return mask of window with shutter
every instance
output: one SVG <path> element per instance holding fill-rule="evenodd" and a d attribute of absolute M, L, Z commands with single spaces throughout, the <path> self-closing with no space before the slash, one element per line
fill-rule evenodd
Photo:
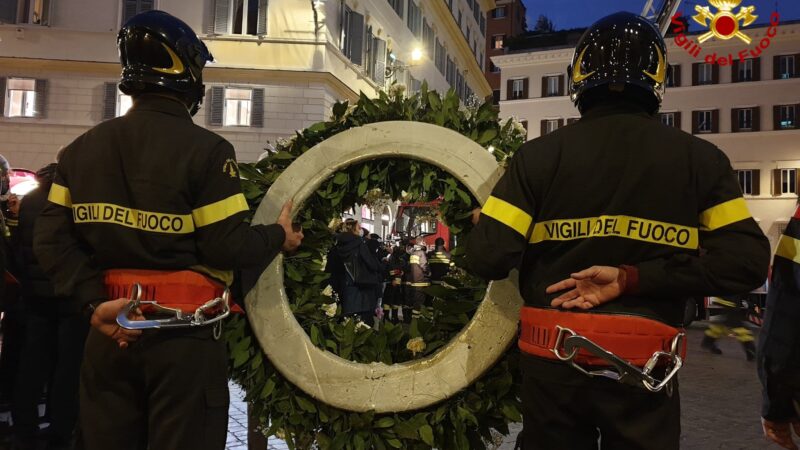
<path fill-rule="evenodd" d="M 713 119 L 713 111 L 707 110 L 709 111 L 696 111 L 694 115 L 696 116 L 696 122 L 695 133 L 712 133 L 714 128 Z"/>
<path fill-rule="evenodd" d="M 106 82 L 104 85 L 104 99 L 103 116 L 103 120 L 108 120 L 116 117 L 117 103 L 117 96 L 118 88 L 116 82 Z"/>
<path fill-rule="evenodd" d="M 212 0 L 212 18 L 209 22 L 209 26 L 207 30 L 209 34 L 214 34 L 223 35 L 229 33 L 230 7 L 231 0 Z"/>
<path fill-rule="evenodd" d="M 206 112 L 209 125 L 216 126 L 223 126 L 224 108 L 224 104 L 225 100 L 224 95 L 225 88 L 218 86 L 210 88 L 210 109 Z"/>
<path fill-rule="evenodd" d="M 680 65 L 672 65 L 672 64 L 668 66 L 666 82 L 666 87 L 680 87 Z"/>
<path fill-rule="evenodd" d="M 137 14 L 148 11 L 154 9 L 154 0 L 123 0 L 123 10 L 122 23 L 123 25 L 131 18 Z"/>
<path fill-rule="evenodd" d="M 797 66 L 796 55 L 779 55 L 774 57 L 774 79 L 789 79 L 797 76 L 796 69 Z"/>
<path fill-rule="evenodd" d="M 780 194 L 797 194 L 797 169 L 780 169 Z"/>
<path fill-rule="evenodd" d="M 363 65 L 364 33 L 365 29 L 364 16 L 361 14 L 355 12 L 351 12 L 349 31 L 350 36 L 348 50 L 348 57 L 355 65 Z"/>
<path fill-rule="evenodd" d="M 742 193 L 746 195 L 753 195 L 753 170 L 735 170 Z"/>
<path fill-rule="evenodd" d="M 263 128 L 264 124 L 264 100 L 265 90 L 262 88 L 252 90 L 252 105 L 250 123 L 250 127 Z"/>
<path fill-rule="evenodd" d="M 48 85 L 48 81 L 43 79 L 35 79 L 35 106 L 34 117 L 39 118 L 47 118 L 47 103 Z"/>
<path fill-rule="evenodd" d="M 775 129 L 780 130 L 793 129 L 797 128 L 797 122 L 796 118 L 797 108 L 798 105 L 777 105 L 774 107 L 775 123 Z"/>
<path fill-rule="evenodd" d="M 385 81 L 386 57 L 387 49 L 386 42 L 377 38 L 373 38 L 372 48 L 374 69 L 374 81 L 379 85 L 384 85 Z"/>
<path fill-rule="evenodd" d="M 268 0 L 227 0 L 231 2 L 230 15 L 232 20 L 231 29 L 231 34 L 248 35 L 258 35 L 266 33 L 267 23 L 267 18 Z M 224 0 L 216 0 L 219 2 Z"/>
<path fill-rule="evenodd" d="M 8 78 L 6 81 L 4 113 L 5 117 L 36 117 L 37 106 L 38 102 L 36 98 L 37 94 L 37 80 L 25 78 Z"/>

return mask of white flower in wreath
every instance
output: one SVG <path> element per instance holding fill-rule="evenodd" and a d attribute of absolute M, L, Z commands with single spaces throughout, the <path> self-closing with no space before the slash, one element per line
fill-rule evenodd
<path fill-rule="evenodd" d="M 368 325 L 368 324 L 364 322 L 359 320 L 356 325 L 356 330 L 361 329 L 371 329 L 372 327 Z"/>
<path fill-rule="evenodd" d="M 326 316 L 330 317 L 334 317 L 336 315 L 338 306 L 334 301 L 334 303 L 326 304 L 321 306 L 321 309 L 325 312 Z"/>
<path fill-rule="evenodd" d="M 420 353 L 426 349 L 426 343 L 422 337 L 411 338 L 407 343 L 406 347 L 415 357 L 417 353 Z"/>
<path fill-rule="evenodd" d="M 275 437 L 282 440 L 286 440 L 286 433 L 284 429 L 277 429 L 275 433 Z"/>
<path fill-rule="evenodd" d="M 320 293 L 323 295 L 328 297 L 332 297 L 333 294 L 333 290 L 331 285 L 329 285 Z"/>
<path fill-rule="evenodd" d="M 513 126 L 514 130 L 519 134 L 526 134 L 526 131 L 522 123 L 514 119 Z"/>

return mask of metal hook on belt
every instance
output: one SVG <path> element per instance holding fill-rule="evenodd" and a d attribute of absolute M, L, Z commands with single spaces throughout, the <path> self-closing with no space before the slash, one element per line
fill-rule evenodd
<path fill-rule="evenodd" d="M 221 297 L 214 298 L 199 307 L 192 313 L 186 313 L 176 308 L 172 308 L 160 305 L 157 301 L 141 301 L 142 287 L 137 283 L 133 283 L 131 290 L 130 301 L 120 312 L 117 317 L 117 324 L 123 328 L 135 330 L 203 326 L 218 322 L 230 314 L 230 291 L 226 288 Z M 168 315 L 169 317 L 158 319 L 134 320 L 129 318 L 141 305 L 148 305 L 154 309 L 156 313 Z M 219 314 L 212 316 L 205 315 L 210 311 L 220 307 L 222 308 Z"/>
<path fill-rule="evenodd" d="M 599 376 L 612 379 L 621 383 L 644 388 L 652 392 L 659 392 L 667 385 L 682 366 L 682 360 L 678 353 L 680 346 L 685 334 L 680 332 L 672 339 L 670 352 L 656 351 L 641 370 L 635 366 L 611 352 L 598 345 L 586 337 L 582 336 L 567 328 L 557 326 L 558 334 L 554 346 L 551 350 L 560 360 L 568 362 L 575 368 L 586 375 L 592 377 Z M 584 350 L 592 355 L 609 363 L 612 369 L 594 370 L 587 370 L 576 363 L 574 359 L 580 350 Z M 667 372 L 662 380 L 658 380 L 651 375 L 661 358 L 669 359 Z M 560 349 L 562 345 L 567 354 L 562 356 Z M 568 332 L 569 336 L 565 337 Z"/>

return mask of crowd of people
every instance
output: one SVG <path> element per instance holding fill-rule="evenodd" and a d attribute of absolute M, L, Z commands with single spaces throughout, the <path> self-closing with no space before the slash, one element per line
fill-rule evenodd
<path fill-rule="evenodd" d="M 387 321 L 408 323 L 414 318 L 419 317 L 426 306 L 430 306 L 430 300 L 423 290 L 432 284 L 441 284 L 442 280 L 449 272 L 452 264 L 443 237 L 436 238 L 430 252 L 422 236 L 398 240 L 394 246 L 392 242 L 384 242 L 380 236 L 362 228 L 357 220 L 348 218 L 335 228 L 334 244 L 327 254 L 325 271 L 331 275 L 328 281 L 345 318 L 351 317 L 369 326 L 374 326 L 376 317 Z"/>

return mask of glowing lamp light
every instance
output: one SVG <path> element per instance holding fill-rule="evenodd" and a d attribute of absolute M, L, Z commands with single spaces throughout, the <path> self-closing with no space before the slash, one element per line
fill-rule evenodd
<path fill-rule="evenodd" d="M 420 61 L 422 58 L 422 50 L 419 48 L 414 48 L 411 54 L 411 60 L 417 62 L 415 61 Z"/>

